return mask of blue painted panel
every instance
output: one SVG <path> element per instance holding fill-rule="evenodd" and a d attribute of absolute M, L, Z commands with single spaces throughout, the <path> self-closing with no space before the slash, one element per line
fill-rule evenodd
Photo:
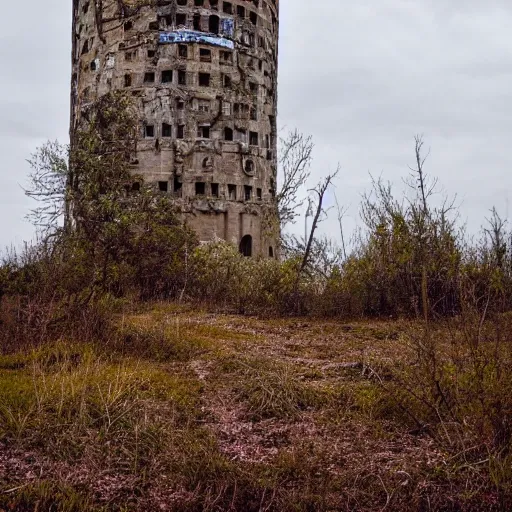
<path fill-rule="evenodd" d="M 223 37 L 196 31 L 188 30 L 177 30 L 172 32 L 160 33 L 159 42 L 163 44 L 182 43 L 187 43 L 194 42 L 218 46 L 230 49 L 234 49 L 234 42 Z"/>

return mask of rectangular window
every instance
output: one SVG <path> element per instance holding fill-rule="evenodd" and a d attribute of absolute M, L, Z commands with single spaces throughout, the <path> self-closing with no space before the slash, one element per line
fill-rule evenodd
<path fill-rule="evenodd" d="M 132 83 L 132 78 L 130 74 L 125 74 L 124 77 L 124 86 L 126 87 L 130 87 Z"/>
<path fill-rule="evenodd" d="M 230 51 L 222 51 L 221 54 L 221 58 L 222 56 L 221 62 L 228 63 L 232 63 L 233 61 L 233 53 Z"/>
<path fill-rule="evenodd" d="M 186 26 L 187 22 L 187 19 L 186 14 L 182 13 L 177 13 L 176 16 L 176 25 L 177 27 L 182 26 Z"/>
<path fill-rule="evenodd" d="M 257 199 L 260 200 L 262 199 L 262 190 L 261 188 L 257 188 Z"/>
<path fill-rule="evenodd" d="M 250 201 L 252 198 L 252 186 L 245 185 L 244 188 L 244 197 L 246 201 Z"/>
<path fill-rule="evenodd" d="M 250 132 L 249 137 L 249 144 L 252 146 L 258 146 L 259 142 L 259 137 L 257 132 Z"/>
<path fill-rule="evenodd" d="M 208 73 L 199 73 L 199 86 L 205 87 L 209 87 L 210 85 L 210 74 Z"/>
<path fill-rule="evenodd" d="M 232 184 L 228 184 L 228 196 L 230 200 L 236 200 L 236 185 Z"/>
<path fill-rule="evenodd" d="M 181 124 L 177 126 L 177 139 L 184 139 L 185 125 L 184 125 Z"/>
<path fill-rule="evenodd" d="M 179 180 L 179 178 L 175 176 L 174 178 L 173 187 L 174 195 L 177 197 L 181 197 L 182 193 L 182 184 Z"/>
<path fill-rule="evenodd" d="M 158 184 L 159 191 L 164 192 L 168 192 L 168 181 L 159 181 Z"/>
<path fill-rule="evenodd" d="M 208 125 L 203 125 L 205 126 L 200 126 L 198 127 L 197 136 L 198 138 L 209 139 L 210 137 L 210 126 Z"/>
<path fill-rule="evenodd" d="M 229 102 L 223 102 L 222 107 L 222 114 L 225 116 L 230 116 L 231 114 L 231 103 Z"/>
<path fill-rule="evenodd" d="M 145 136 L 146 138 L 150 138 L 154 137 L 154 125 L 145 125 L 144 130 Z"/>
<path fill-rule="evenodd" d="M 186 72 L 183 70 L 179 70 L 178 73 L 178 84 L 181 85 L 186 85 L 187 83 L 186 76 Z"/>
<path fill-rule="evenodd" d="M 223 2 L 223 12 L 228 14 L 232 14 L 233 12 L 232 8 L 232 4 L 229 2 Z"/>
<path fill-rule="evenodd" d="M 241 18 L 245 18 L 245 9 L 244 7 L 239 5 L 238 7 L 237 5 L 237 15 Z"/>
<path fill-rule="evenodd" d="M 170 124 L 164 123 L 162 125 L 162 137 L 166 137 L 167 138 L 172 136 L 172 128 Z"/>
<path fill-rule="evenodd" d="M 188 57 L 188 46 L 184 44 L 180 44 L 178 47 L 178 53 L 179 57 L 186 58 Z"/>
<path fill-rule="evenodd" d="M 198 111 L 207 113 L 211 110 L 210 109 L 211 104 L 209 100 L 198 100 Z"/>
<path fill-rule="evenodd" d="M 205 195 L 205 183 L 203 182 L 196 182 L 195 185 L 195 194 L 198 195 Z"/>
<path fill-rule="evenodd" d="M 211 62 L 212 58 L 212 55 L 211 50 L 203 48 L 200 48 L 200 61 L 205 62 Z"/>
<path fill-rule="evenodd" d="M 144 82 L 147 83 L 154 83 L 155 81 L 155 73 L 153 72 L 146 72 L 144 76 Z"/>
<path fill-rule="evenodd" d="M 211 195 L 214 197 L 219 197 L 219 184 L 217 183 L 211 183 Z"/>
<path fill-rule="evenodd" d="M 228 87 L 228 88 L 232 86 L 231 76 L 224 74 L 222 75 L 223 85 L 224 87 Z"/>
<path fill-rule="evenodd" d="M 172 70 L 163 70 L 161 74 L 161 82 L 164 83 L 172 83 L 173 79 L 173 74 Z"/>

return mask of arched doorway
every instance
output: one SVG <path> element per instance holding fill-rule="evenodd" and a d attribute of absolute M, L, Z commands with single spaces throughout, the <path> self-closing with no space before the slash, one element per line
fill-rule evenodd
<path fill-rule="evenodd" d="M 250 235 L 245 235 L 241 240 L 239 247 L 239 250 L 242 255 L 246 257 L 251 257 L 252 255 L 252 236 Z"/>

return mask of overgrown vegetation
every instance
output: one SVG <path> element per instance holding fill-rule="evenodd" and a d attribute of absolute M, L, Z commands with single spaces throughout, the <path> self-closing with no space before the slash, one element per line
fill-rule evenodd
<path fill-rule="evenodd" d="M 315 231 L 325 213 L 322 202 L 335 173 L 320 182 L 310 206 L 314 223 L 304 240 L 286 238 L 281 260 L 245 258 L 228 242 L 214 242 L 200 246 L 169 198 L 131 172 L 137 128 L 127 97 L 115 92 L 89 108 L 69 150 L 54 143 L 44 146 L 30 161 L 34 170 L 28 194 L 40 201 L 32 215 L 43 234 L 39 243 L 6 255 L 0 268 L 0 446 L 0 508 L 8 510 L 369 510 L 508 510 L 512 508 L 512 408 L 510 366 L 512 362 L 512 235 L 494 208 L 477 243 L 469 241 L 457 221 L 457 210 L 450 200 L 433 207 L 436 182 L 428 176 L 422 138 L 416 138 L 410 197 L 398 199 L 389 184 L 377 179 L 360 207 L 364 226 L 348 255 Z M 287 139 L 281 161 L 285 176 L 277 204 L 282 222 L 293 222 L 302 200 L 299 193 L 309 176 L 312 141 L 295 132 Z"/>

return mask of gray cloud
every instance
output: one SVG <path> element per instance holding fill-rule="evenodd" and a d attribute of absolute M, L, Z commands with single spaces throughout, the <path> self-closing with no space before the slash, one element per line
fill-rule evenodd
<path fill-rule="evenodd" d="M 370 184 L 369 172 L 393 181 L 399 189 L 413 159 L 413 135 L 422 132 L 432 150 L 427 169 L 439 178 L 447 193 L 458 194 L 463 219 L 467 218 L 470 229 L 475 231 L 491 206 L 496 205 L 505 215 L 512 182 L 512 154 L 509 149 L 512 132 L 512 40 L 509 34 L 512 23 L 512 5 L 504 0 L 450 0 L 359 0 L 353 3 L 346 0 L 281 0 L 281 21 L 279 99 L 279 121 L 282 129 L 295 128 L 314 136 L 316 144 L 313 181 L 341 163 L 342 171 L 336 183 L 336 193 L 343 204 L 350 205 L 348 229 L 355 227 L 360 195 Z M 33 149 L 47 138 L 66 141 L 68 125 L 71 13 L 69 0 L 30 1 L 7 4 L 0 22 L 0 149 L 2 156 L 0 198 L 0 246 L 31 237 L 32 229 L 23 218 L 30 204 L 19 186 L 25 182 L 28 169 L 25 160 Z M 335 218 L 324 224 L 323 230 L 336 232 Z"/>

